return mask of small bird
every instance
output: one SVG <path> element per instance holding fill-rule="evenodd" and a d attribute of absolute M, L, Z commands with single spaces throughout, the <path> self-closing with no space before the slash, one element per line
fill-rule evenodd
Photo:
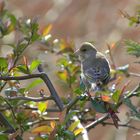
<path fill-rule="evenodd" d="M 98 52 L 94 45 L 88 42 L 84 42 L 81 46 L 81 47 L 74 53 L 78 55 L 81 62 L 81 77 L 82 81 L 86 87 L 86 88 L 90 89 L 91 88 L 95 88 L 95 83 L 97 87 L 101 87 L 103 85 L 107 85 L 109 81 L 110 77 L 110 68 L 108 60 L 105 57 L 102 53 Z"/>
<path fill-rule="evenodd" d="M 88 42 L 84 42 L 81 46 L 81 47 L 74 53 L 78 55 L 81 62 L 81 78 L 82 82 L 85 86 L 85 89 L 89 96 L 92 104 L 92 107 L 98 112 L 102 113 L 106 113 L 108 112 L 112 119 L 116 128 L 118 128 L 118 123 L 119 119 L 117 115 L 116 114 L 116 110 L 113 109 L 113 105 L 107 102 L 102 101 L 102 99 L 101 98 L 93 97 L 89 94 L 89 89 L 96 91 L 101 90 L 99 89 L 104 89 L 104 86 L 107 85 L 110 80 L 110 66 L 108 61 L 104 55 L 102 53 L 98 52 L 94 45 Z"/>

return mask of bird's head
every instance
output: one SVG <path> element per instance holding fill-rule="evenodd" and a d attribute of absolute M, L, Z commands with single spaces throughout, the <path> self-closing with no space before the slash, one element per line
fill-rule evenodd
<path fill-rule="evenodd" d="M 83 42 L 85 43 L 82 43 L 81 47 L 77 50 L 76 50 L 75 54 L 79 56 L 80 60 L 83 61 L 88 58 L 91 57 L 95 57 L 97 52 L 96 48 L 95 48 L 93 44 L 92 46 L 92 44 L 88 42 Z"/>

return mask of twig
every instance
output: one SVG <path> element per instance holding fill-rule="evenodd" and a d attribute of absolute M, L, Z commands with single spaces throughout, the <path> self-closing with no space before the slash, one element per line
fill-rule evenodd
<path fill-rule="evenodd" d="M 8 105 L 10 110 L 11 110 L 14 122 L 17 122 L 17 118 L 15 114 L 14 110 L 12 106 L 9 102 L 8 100 L 1 96 L 0 97 L 7 105 Z"/>
<path fill-rule="evenodd" d="M 71 108 L 79 101 L 80 97 L 81 96 L 78 96 L 70 102 L 66 107 L 67 107 L 67 114 Z"/>
<path fill-rule="evenodd" d="M 48 122 L 53 121 L 59 121 L 59 118 L 55 117 L 57 118 L 50 118 L 39 120 L 37 120 L 33 122 L 28 122 L 28 126 L 32 126 L 40 123 L 46 122 L 50 121 Z"/>
<path fill-rule="evenodd" d="M 8 127 L 10 129 L 11 133 L 16 133 L 16 130 L 14 128 L 7 120 L 0 111 L 0 120 L 3 125 L 7 128 Z M 22 140 L 22 138 L 18 135 L 14 138 L 17 140 Z"/>
<path fill-rule="evenodd" d="M 49 110 L 49 108 L 45 111 L 48 112 L 60 112 L 62 111 L 56 108 L 50 108 Z M 31 107 L 27 105 L 23 105 L 23 108 L 26 109 L 34 110 L 38 110 L 38 108 L 36 107 Z"/>
<path fill-rule="evenodd" d="M 21 100 L 32 101 L 37 102 L 49 100 L 54 99 L 50 96 L 46 97 L 35 97 L 37 98 L 31 97 L 20 96 L 16 96 L 14 97 L 6 97 L 6 99 L 11 100 Z"/>
<path fill-rule="evenodd" d="M 43 70 L 41 65 L 39 65 L 38 70 L 40 73 L 38 74 L 33 74 L 22 76 L 15 77 L 11 76 L 4 76 L 6 77 L 2 76 L 1 75 L 0 80 L 8 81 L 9 80 L 25 80 L 33 78 L 41 78 L 44 82 L 48 88 L 52 96 L 53 97 L 49 97 L 55 101 L 61 112 L 64 108 L 64 106 L 55 89 L 53 85 L 47 75 Z"/>
<path fill-rule="evenodd" d="M 130 124 L 118 124 L 119 127 L 127 127 L 133 129 L 137 131 L 140 131 L 140 128 L 136 128 L 135 126 L 131 126 Z M 102 122 L 103 125 L 114 125 L 114 123 L 106 122 Z"/>
<path fill-rule="evenodd" d="M 32 75 L 19 76 L 0 76 L 0 80 L 8 81 L 9 80 L 25 80 L 35 78 L 40 78 L 41 76 L 41 74 L 30 74 Z"/>
<path fill-rule="evenodd" d="M 140 74 L 138 73 L 129 72 L 130 77 L 131 76 L 140 77 Z"/>
<path fill-rule="evenodd" d="M 106 115 L 98 119 L 86 126 L 85 127 L 87 131 L 88 131 L 93 128 L 97 126 L 98 124 L 102 124 L 102 122 L 103 122 L 109 118 L 110 118 L 109 114 L 106 114 Z"/>

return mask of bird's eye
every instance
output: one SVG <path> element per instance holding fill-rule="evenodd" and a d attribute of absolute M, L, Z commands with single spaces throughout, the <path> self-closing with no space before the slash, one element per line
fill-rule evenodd
<path fill-rule="evenodd" d="M 81 50 L 83 51 L 81 52 L 84 52 L 88 50 L 85 48 Z"/>

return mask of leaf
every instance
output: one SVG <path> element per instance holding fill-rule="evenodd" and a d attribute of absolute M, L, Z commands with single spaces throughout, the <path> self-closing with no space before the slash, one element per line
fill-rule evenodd
<path fill-rule="evenodd" d="M 31 132 L 34 133 L 38 133 L 36 134 L 43 133 L 47 133 L 48 134 L 52 132 L 53 130 L 54 129 L 49 126 L 45 125 L 42 126 L 40 126 L 33 129 L 32 130 Z"/>
<path fill-rule="evenodd" d="M 21 72 L 25 74 L 29 74 L 29 72 L 26 66 L 27 65 L 19 65 L 15 68 L 17 68 L 19 72 Z"/>
<path fill-rule="evenodd" d="M 45 140 L 45 139 L 39 136 L 37 136 L 33 139 L 36 140 Z"/>
<path fill-rule="evenodd" d="M 48 27 L 47 25 L 43 31 L 42 35 L 45 36 L 50 32 L 52 28 L 52 24 L 49 24 Z"/>
<path fill-rule="evenodd" d="M 106 95 L 102 95 L 101 97 L 104 102 L 108 102 L 112 99 L 110 97 Z"/>
<path fill-rule="evenodd" d="M 32 62 L 29 69 L 30 69 L 30 73 L 31 72 L 39 66 L 40 63 L 41 65 L 41 61 L 39 60 L 36 60 L 32 61 Z"/>
<path fill-rule="evenodd" d="M 44 113 L 46 110 L 48 106 L 48 101 L 44 102 L 39 102 L 38 105 L 38 110 L 42 113 Z"/>
<path fill-rule="evenodd" d="M 135 55 L 136 57 L 140 57 L 140 43 L 130 40 L 126 40 L 125 43 L 127 46 L 127 52 L 131 55 Z"/>
<path fill-rule="evenodd" d="M 78 135 L 85 129 L 81 128 L 80 128 L 76 130 L 75 129 L 74 134 L 76 136 Z"/>
<path fill-rule="evenodd" d="M 1 132 L 0 137 L 0 139 L 3 140 L 9 140 L 8 135 L 6 134 L 2 134 Z"/>
<path fill-rule="evenodd" d="M 57 74 L 57 75 L 61 80 L 66 81 L 67 81 L 68 75 L 68 74 L 66 70 L 62 71 L 58 71 Z"/>
<path fill-rule="evenodd" d="M 64 134 L 63 138 L 65 139 L 66 138 L 68 140 L 74 140 L 75 136 L 74 135 L 71 131 L 66 130 L 63 132 Z"/>
<path fill-rule="evenodd" d="M 27 86 L 25 91 L 27 91 L 35 87 L 43 82 L 43 80 L 41 79 L 37 79 L 32 82 Z"/>
<path fill-rule="evenodd" d="M 92 98 L 91 100 L 92 106 L 95 110 L 97 112 L 102 113 L 106 113 L 107 111 L 106 107 L 103 101 L 99 101 L 98 99 L 94 98 L 95 99 Z"/>
<path fill-rule="evenodd" d="M 56 122 L 55 121 L 51 121 L 50 124 L 50 126 L 54 129 L 56 125 Z"/>
<path fill-rule="evenodd" d="M 113 93 L 112 98 L 115 103 L 118 103 L 121 93 L 121 91 L 119 90 L 117 90 Z"/>
<path fill-rule="evenodd" d="M 79 120 L 74 122 L 69 126 L 68 130 L 72 132 L 73 132 L 73 131 L 77 126 L 80 122 Z"/>
<path fill-rule="evenodd" d="M 0 70 L 2 70 L 6 68 L 7 68 L 8 64 L 7 60 L 5 59 L 7 58 L 0 57 Z"/>
<path fill-rule="evenodd" d="M 125 98 L 123 102 L 136 114 L 134 115 L 140 119 L 140 114 L 137 110 L 137 107 L 133 105 L 130 99 L 128 98 L 126 98 L 126 100 Z"/>

